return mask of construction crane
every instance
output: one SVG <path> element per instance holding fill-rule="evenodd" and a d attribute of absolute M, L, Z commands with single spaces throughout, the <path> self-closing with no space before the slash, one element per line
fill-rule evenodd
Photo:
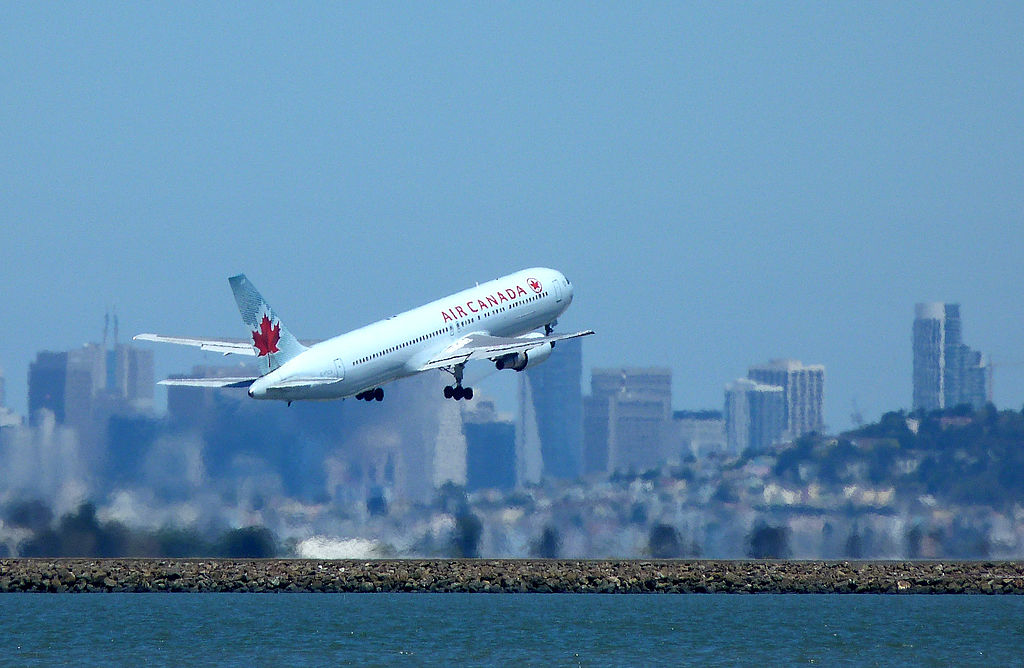
<path fill-rule="evenodd" d="M 987 386 L 986 399 L 988 403 L 993 403 L 994 372 L 997 367 L 1001 369 L 1024 366 L 1024 360 L 1009 362 L 1003 362 L 997 363 L 990 358 L 987 367 Z"/>

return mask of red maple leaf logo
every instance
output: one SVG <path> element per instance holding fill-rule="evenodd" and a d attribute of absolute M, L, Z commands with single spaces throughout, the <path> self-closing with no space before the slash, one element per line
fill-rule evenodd
<path fill-rule="evenodd" d="M 537 279 L 531 278 L 527 280 L 530 287 L 534 292 L 539 294 L 542 290 L 541 283 Z"/>
<path fill-rule="evenodd" d="M 270 320 L 267 315 L 264 315 L 260 324 L 260 329 L 252 332 L 254 344 L 258 350 L 258 356 L 264 356 L 270 353 L 275 353 L 279 351 L 277 344 L 280 339 L 280 323 L 275 323 L 272 327 Z"/>

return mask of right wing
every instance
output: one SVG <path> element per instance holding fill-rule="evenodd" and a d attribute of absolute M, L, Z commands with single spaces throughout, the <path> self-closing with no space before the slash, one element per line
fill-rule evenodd
<path fill-rule="evenodd" d="M 193 346 L 201 349 L 228 354 L 238 354 L 252 356 L 256 356 L 256 350 L 253 344 L 241 340 L 207 339 L 163 336 L 149 333 L 135 335 L 132 340 L 139 340 Z"/>
<path fill-rule="evenodd" d="M 594 334 L 593 330 L 585 330 L 573 333 L 538 336 L 498 337 L 477 333 L 468 334 L 443 350 L 417 369 L 420 371 L 448 367 L 475 359 L 493 359 L 498 356 L 527 351 L 535 347 L 548 343 L 552 344 L 560 341 Z"/>

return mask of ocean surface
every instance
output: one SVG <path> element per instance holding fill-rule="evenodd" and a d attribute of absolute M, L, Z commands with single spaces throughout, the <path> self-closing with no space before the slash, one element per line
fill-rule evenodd
<path fill-rule="evenodd" d="M 0 665 L 220 665 L 315 666 L 336 664 L 432 666 L 465 665 L 548 666 L 693 665 L 1024 665 L 1024 597 L 942 596 L 793 595 L 325 594 L 0 594 Z"/>

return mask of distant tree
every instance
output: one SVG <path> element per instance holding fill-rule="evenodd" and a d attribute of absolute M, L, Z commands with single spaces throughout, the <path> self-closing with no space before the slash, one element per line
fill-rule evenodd
<path fill-rule="evenodd" d="M 214 553 L 214 547 L 194 530 L 165 527 L 157 532 L 154 537 L 156 544 L 156 556 L 171 558 L 181 558 L 206 556 Z"/>
<path fill-rule="evenodd" d="M 648 542 L 648 549 L 652 557 L 660 559 L 677 558 L 683 556 L 683 547 L 681 538 L 678 531 L 672 526 L 664 523 L 654 524 L 650 531 Z"/>
<path fill-rule="evenodd" d="M 483 525 L 478 517 L 468 510 L 460 513 L 455 519 L 455 533 L 452 546 L 457 558 L 474 559 L 480 557 L 480 537 L 483 533 Z"/>
<path fill-rule="evenodd" d="M 545 526 L 540 536 L 534 544 L 531 551 L 536 557 L 547 559 L 554 559 L 559 557 L 561 545 L 561 539 L 557 528 L 549 524 Z"/>
<path fill-rule="evenodd" d="M 96 506 L 90 502 L 81 504 L 75 512 L 64 515 L 55 529 L 46 529 L 38 533 L 21 547 L 21 553 L 27 557 L 105 557 L 138 556 L 131 553 L 134 534 L 123 525 L 117 522 L 99 523 L 96 516 Z"/>
<path fill-rule="evenodd" d="M 905 536 L 906 546 L 906 556 L 910 559 L 916 559 L 920 557 L 921 553 L 921 546 L 924 535 L 923 531 L 919 525 L 915 525 L 907 531 Z"/>
<path fill-rule="evenodd" d="M 859 559 L 863 558 L 863 539 L 857 527 L 855 526 L 845 541 L 844 550 L 844 556 L 853 559 Z"/>
<path fill-rule="evenodd" d="M 252 526 L 228 531 L 218 541 L 215 550 L 218 556 L 229 558 L 274 558 L 277 554 L 276 539 L 271 531 L 265 527 L 259 526 Z"/>
<path fill-rule="evenodd" d="M 763 522 L 758 522 L 747 538 L 748 556 L 757 559 L 781 559 L 786 558 L 790 555 L 789 544 L 789 529 L 782 526 L 770 526 Z"/>
<path fill-rule="evenodd" d="M 468 498 L 464 487 L 458 485 L 451 481 L 446 481 L 437 491 L 435 497 L 435 507 L 441 511 L 453 515 L 457 515 L 465 511 L 468 506 Z"/>
<path fill-rule="evenodd" d="M 729 481 L 723 480 L 719 484 L 715 492 L 712 497 L 713 500 L 719 503 L 737 503 L 739 500 L 739 496 L 734 487 Z"/>
<path fill-rule="evenodd" d="M 479 544 L 483 527 L 480 519 L 470 512 L 466 511 L 457 515 L 456 520 L 453 541 L 453 550 L 455 558 L 479 558 Z"/>
<path fill-rule="evenodd" d="M 4 513 L 7 523 L 19 528 L 29 529 L 34 532 L 39 532 L 48 528 L 53 520 L 53 512 L 45 503 L 38 499 L 13 501 L 6 507 Z"/>

